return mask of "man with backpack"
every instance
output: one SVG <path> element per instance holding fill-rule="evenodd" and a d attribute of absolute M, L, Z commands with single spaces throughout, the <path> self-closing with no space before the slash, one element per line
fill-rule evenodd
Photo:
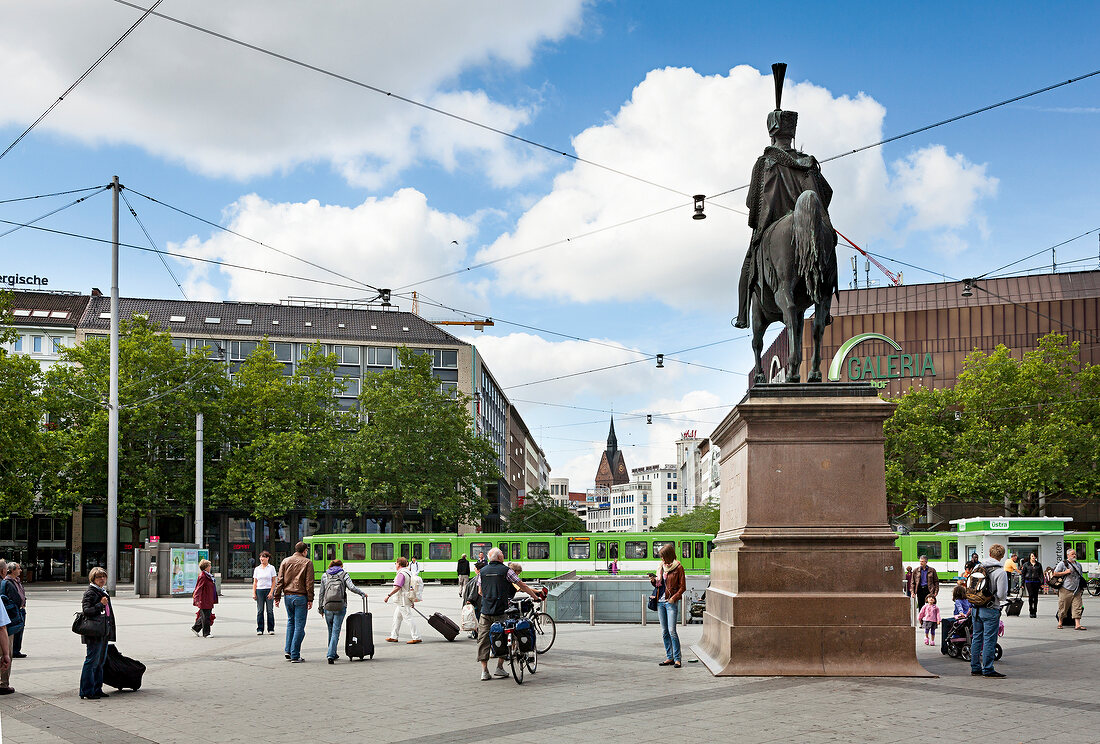
<path fill-rule="evenodd" d="M 1006 675 L 996 671 L 993 667 L 1001 614 L 1001 607 L 1008 595 L 1008 577 L 1001 562 L 1006 552 L 1004 545 L 994 544 L 989 548 L 989 558 L 980 560 L 967 577 L 966 596 L 972 607 L 971 675 L 1003 679 Z"/>
<path fill-rule="evenodd" d="M 411 644 L 421 643 L 421 638 L 411 610 L 415 602 L 418 601 L 417 582 L 422 586 L 422 579 L 408 570 L 408 561 L 403 555 L 396 559 L 396 574 L 393 584 L 394 588 L 383 600 L 388 603 L 389 599 L 396 594 L 397 596 L 390 636 L 385 639 L 389 642 L 399 643 L 399 633 L 403 622 L 409 624 L 411 639 L 406 643 Z"/>
<path fill-rule="evenodd" d="M 351 578 L 342 567 L 342 560 L 336 559 L 330 562 L 330 566 L 322 576 L 318 591 L 317 603 L 319 612 L 324 617 L 328 627 L 329 639 L 327 654 L 328 663 L 333 665 L 338 657 L 337 651 L 343 623 L 347 610 L 347 589 L 365 598 L 367 594 L 356 587 Z"/>
<path fill-rule="evenodd" d="M 503 670 L 503 658 L 499 658 L 495 672 L 491 676 L 488 670 L 488 663 L 490 656 L 490 629 L 494 623 L 504 622 L 509 600 L 515 593 L 517 588 L 536 600 L 542 599 L 542 595 L 524 583 L 513 569 L 504 564 L 505 556 L 499 548 L 491 548 L 489 553 L 487 565 L 479 571 L 476 582 L 481 600 L 478 633 L 478 660 L 481 665 L 481 681 L 488 681 L 495 677 L 507 677 L 508 673 Z"/>
<path fill-rule="evenodd" d="M 1085 587 L 1081 565 L 1077 560 L 1076 550 L 1071 549 L 1066 552 L 1066 559 L 1058 563 L 1051 575 L 1055 577 L 1064 577 L 1062 584 L 1058 591 L 1058 629 L 1062 629 L 1064 620 L 1072 614 L 1075 625 L 1075 630 L 1087 630 L 1080 624 L 1083 613 L 1083 604 L 1082 600 Z"/>

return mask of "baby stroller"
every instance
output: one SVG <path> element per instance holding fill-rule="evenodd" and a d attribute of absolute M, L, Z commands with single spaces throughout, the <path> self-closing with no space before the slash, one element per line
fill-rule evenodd
<path fill-rule="evenodd" d="M 972 627 L 971 615 L 955 621 L 943 635 L 943 641 L 941 647 L 942 652 L 953 658 L 960 658 L 965 661 L 969 661 L 971 657 Z M 994 661 L 1000 660 L 1003 652 L 1001 645 L 997 643 L 995 647 Z M 998 634 L 1003 636 L 1003 622 Z"/>

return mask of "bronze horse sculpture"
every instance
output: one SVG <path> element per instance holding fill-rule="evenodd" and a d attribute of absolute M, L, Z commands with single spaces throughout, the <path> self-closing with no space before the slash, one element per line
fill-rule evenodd
<path fill-rule="evenodd" d="M 798 113 L 780 109 L 786 64 L 773 64 L 777 108 L 768 115 L 768 130 L 772 141 L 755 163 L 746 204 L 753 233 L 740 276 L 738 317 L 733 325 L 748 328 L 751 304 L 752 345 L 755 357 L 754 384 L 767 382 L 761 361 L 764 333 L 770 324 L 780 320 L 787 328 L 790 349 L 785 370 L 786 382 L 799 382 L 802 357 L 802 339 L 805 310 L 814 307 L 812 356 L 806 382 L 821 382 L 821 346 L 825 326 L 831 322 L 830 310 L 833 296 L 837 291 L 836 235 L 827 210 L 833 194 L 815 158 L 793 148 Z"/>
<path fill-rule="evenodd" d="M 794 210 L 771 225 L 762 237 L 756 256 L 756 280 L 751 293 L 752 346 L 755 358 L 754 383 L 766 382 L 761 360 L 764 333 L 771 323 L 781 321 L 786 326 L 789 342 L 789 354 L 785 369 L 785 382 L 800 382 L 804 312 L 813 306 L 813 347 L 806 382 L 821 382 L 821 347 L 825 326 L 831 321 L 830 310 L 838 279 L 835 247 L 837 239 L 824 206 L 815 191 L 806 190 L 797 197 Z"/>

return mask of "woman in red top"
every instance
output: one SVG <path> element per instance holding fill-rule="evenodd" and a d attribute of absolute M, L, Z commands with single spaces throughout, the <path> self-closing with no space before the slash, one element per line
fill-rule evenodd
<path fill-rule="evenodd" d="M 214 606 L 218 601 L 215 583 L 213 577 L 210 573 L 211 562 L 205 559 L 199 562 L 200 573 L 193 594 L 193 605 L 198 609 L 195 622 L 191 628 L 197 638 L 201 634 L 204 638 L 210 636 L 214 616 L 212 611 Z"/>
<path fill-rule="evenodd" d="M 658 589 L 658 614 L 662 629 L 662 634 L 666 655 L 664 660 L 659 665 L 681 668 L 681 648 L 676 628 L 679 603 L 686 589 L 686 575 L 683 567 L 676 558 L 675 543 L 668 543 L 661 548 L 659 554 L 662 561 L 656 577 L 650 580 Z"/>

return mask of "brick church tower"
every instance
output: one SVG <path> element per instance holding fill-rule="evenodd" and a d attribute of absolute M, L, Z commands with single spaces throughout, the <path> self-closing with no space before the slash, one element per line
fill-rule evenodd
<path fill-rule="evenodd" d="M 604 487 L 609 488 L 614 485 L 630 483 L 630 475 L 622 453 L 618 447 L 614 426 L 613 416 L 612 415 L 609 435 L 607 442 L 607 447 L 602 456 L 595 478 L 595 484 L 597 488 Z"/>

